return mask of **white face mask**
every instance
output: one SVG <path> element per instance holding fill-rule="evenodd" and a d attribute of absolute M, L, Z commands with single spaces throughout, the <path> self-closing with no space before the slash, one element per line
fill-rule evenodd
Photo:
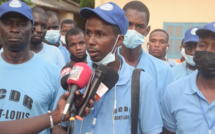
<path fill-rule="evenodd" d="M 56 44 L 57 42 L 58 40 L 59 42 L 60 35 L 60 31 L 58 30 L 47 30 L 45 37 L 46 41 L 47 41 L 52 44 Z"/>
<path fill-rule="evenodd" d="M 185 58 L 186 62 L 192 66 L 195 66 L 195 62 L 193 61 L 193 57 L 195 56 L 188 55 L 185 53 L 185 49 L 183 48 L 182 47 L 181 53 Z"/>
<path fill-rule="evenodd" d="M 60 39 L 63 44 L 66 44 L 65 36 L 63 35 L 61 35 Z"/>
<path fill-rule="evenodd" d="M 115 61 L 115 53 L 117 49 L 116 46 L 118 39 L 120 35 L 118 35 L 118 36 L 112 50 L 101 60 L 98 62 L 93 62 L 98 65 L 100 64 L 107 65 L 110 63 Z"/>
<path fill-rule="evenodd" d="M 135 30 L 128 30 L 126 34 L 125 35 L 123 43 L 127 48 L 133 49 L 144 43 L 144 35 L 141 34 Z"/>

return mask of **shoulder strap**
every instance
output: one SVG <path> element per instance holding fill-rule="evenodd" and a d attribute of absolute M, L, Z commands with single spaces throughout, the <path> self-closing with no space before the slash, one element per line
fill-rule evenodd
<path fill-rule="evenodd" d="M 132 76 L 131 89 L 131 134 L 137 134 L 138 124 L 139 103 L 140 86 L 140 74 L 142 70 L 143 69 L 134 69 L 133 72 Z"/>

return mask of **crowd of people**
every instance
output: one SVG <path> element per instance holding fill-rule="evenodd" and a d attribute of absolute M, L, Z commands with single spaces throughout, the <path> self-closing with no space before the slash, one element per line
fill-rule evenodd
<path fill-rule="evenodd" d="M 202 27 L 191 27 L 185 33 L 180 49 L 182 56 L 179 60 L 175 61 L 167 58 L 166 54 L 170 46 L 168 33 L 162 29 L 156 29 L 150 32 L 151 27 L 149 23 L 150 17 L 150 12 L 146 5 L 140 1 L 131 1 L 127 3 L 121 8 L 113 2 L 104 3 L 95 8 L 91 8 L 85 7 L 80 10 L 80 16 L 86 19 L 85 30 L 81 29 L 74 20 L 68 19 L 61 21 L 58 13 L 51 11 L 47 11 L 40 7 L 35 7 L 31 8 L 26 4 L 19 0 L 10 0 L 0 6 L 0 127 L 1 133 L 18 133 L 27 134 L 31 133 L 50 134 L 67 133 L 69 115 L 68 111 L 63 123 L 61 119 L 69 93 L 61 86 L 61 71 L 64 66 L 73 65 L 80 62 L 87 64 L 94 72 L 97 68 L 101 64 L 116 71 L 119 77 L 115 85 L 98 100 L 90 100 L 88 105 L 85 109 L 85 114 L 83 120 L 75 119 L 73 133 L 78 134 L 130 134 L 135 129 L 136 133 L 141 134 L 203 134 L 207 133 L 211 134 L 215 134 L 215 101 L 215 22 L 211 22 Z M 139 97 L 137 108 L 137 124 L 136 128 L 132 127 L 133 120 L 132 119 L 133 102 L 132 97 L 134 85 L 138 81 L 132 81 L 133 72 L 137 69 L 141 69 L 138 83 Z M 83 100 L 82 96 L 85 89 L 75 92 L 75 99 L 74 103 L 78 109 Z M 144 38 L 149 34 L 149 40 L 147 43 L 148 53 L 141 46 L 145 42 Z"/>

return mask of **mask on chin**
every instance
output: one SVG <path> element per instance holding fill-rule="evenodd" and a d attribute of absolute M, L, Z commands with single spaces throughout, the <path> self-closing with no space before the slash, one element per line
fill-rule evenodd
<path fill-rule="evenodd" d="M 215 53 L 206 51 L 196 51 L 194 57 L 194 61 L 196 62 L 196 66 L 199 71 L 200 74 L 206 78 L 211 78 L 215 77 Z"/>
<path fill-rule="evenodd" d="M 60 35 L 60 31 L 58 30 L 47 30 L 45 37 L 45 40 L 51 44 L 55 44 L 59 41 Z"/>
<path fill-rule="evenodd" d="M 105 66 L 109 64 L 110 63 L 115 61 L 115 53 L 117 49 L 116 46 L 118 39 L 120 35 L 119 34 L 112 49 L 103 59 L 98 62 L 93 62 L 98 65 L 101 64 L 105 65 Z"/>
<path fill-rule="evenodd" d="M 134 49 L 140 45 L 144 43 L 144 36 L 135 30 L 128 30 L 124 37 L 124 39 L 123 43 L 127 48 Z"/>
<path fill-rule="evenodd" d="M 182 56 L 184 56 L 187 63 L 192 66 L 195 66 L 196 64 L 193 59 L 194 56 L 188 55 L 185 53 L 185 49 L 183 47 L 181 51 Z"/>

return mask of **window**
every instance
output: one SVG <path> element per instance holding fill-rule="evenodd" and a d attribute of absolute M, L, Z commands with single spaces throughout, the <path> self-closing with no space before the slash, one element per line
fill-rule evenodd
<path fill-rule="evenodd" d="M 181 58 L 180 48 L 181 44 L 182 39 L 183 41 L 184 35 L 186 30 L 190 28 L 195 26 L 202 27 L 206 24 L 208 23 L 173 23 L 165 22 L 164 25 L 164 29 L 169 35 L 169 50 L 167 52 L 167 57 L 173 59 L 177 59 Z"/>

